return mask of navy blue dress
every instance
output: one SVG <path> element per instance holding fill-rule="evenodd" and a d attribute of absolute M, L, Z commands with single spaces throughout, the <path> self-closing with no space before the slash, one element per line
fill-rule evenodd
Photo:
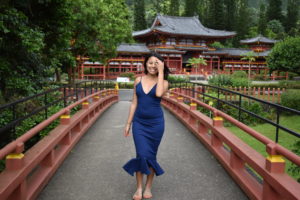
<path fill-rule="evenodd" d="M 156 160 L 157 151 L 163 135 L 164 131 L 164 118 L 162 109 L 160 105 L 161 99 L 162 98 L 156 97 L 156 83 L 147 95 L 144 91 L 142 87 L 142 82 L 140 81 L 136 86 L 137 103 L 137 107 L 134 116 L 133 120 L 132 129 L 133 137 L 136 150 L 136 158 L 132 159 L 126 163 L 123 167 L 129 174 L 133 176 L 135 172 L 139 171 L 144 174 L 149 175 L 151 172 L 149 168 L 151 166 L 154 170 L 156 175 L 158 176 L 164 173 L 163 169 L 159 165 Z"/>

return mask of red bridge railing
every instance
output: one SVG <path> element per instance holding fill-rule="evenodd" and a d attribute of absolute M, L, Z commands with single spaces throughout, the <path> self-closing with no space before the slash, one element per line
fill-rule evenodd
<path fill-rule="evenodd" d="M 118 101 L 118 91 L 109 89 L 100 91 L 83 98 L 76 102 L 68 106 L 33 128 L 23 135 L 0 150 L 0 159 L 6 158 L 5 163 L 6 167 L 5 170 L 0 173 L 0 200 L 11 199 L 18 199 L 22 200 L 35 199 L 40 192 L 50 179 L 74 146 L 94 122 L 105 110 Z M 40 141 L 24 153 L 24 143 L 37 134 L 55 120 L 60 118 L 60 125 L 59 125 Z M 81 105 L 81 109 L 72 116 L 70 114 L 70 110 L 79 105 Z"/>
<path fill-rule="evenodd" d="M 214 155 L 240 186 L 251 199 L 275 200 L 284 199 L 300 199 L 300 183 L 297 182 L 285 172 L 285 162 L 284 158 L 289 160 L 300 167 L 300 157 L 249 127 L 228 115 L 190 96 L 177 92 L 174 90 L 167 96 L 162 99 L 162 104 L 176 116 Z M 238 127 L 266 146 L 266 152 L 270 155 L 266 158 L 258 152 L 245 143 L 222 125 L 225 120 Z M 199 106 L 211 111 L 213 114 L 213 119 L 196 110 L 198 105 Z M 262 183 L 254 176 L 249 173 L 249 167 L 255 171 L 263 179 Z M 190 102 L 190 106 L 183 102 Z"/>

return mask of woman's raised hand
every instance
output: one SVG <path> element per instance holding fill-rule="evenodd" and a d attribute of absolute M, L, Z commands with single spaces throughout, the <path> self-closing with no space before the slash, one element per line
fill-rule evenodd
<path fill-rule="evenodd" d="M 155 65 L 157 68 L 159 73 L 163 73 L 164 69 L 164 62 L 160 61 L 162 60 L 156 59 L 155 64 Z"/>
<path fill-rule="evenodd" d="M 130 135 L 130 124 L 126 124 L 126 126 L 124 132 L 124 136 L 127 137 Z"/>

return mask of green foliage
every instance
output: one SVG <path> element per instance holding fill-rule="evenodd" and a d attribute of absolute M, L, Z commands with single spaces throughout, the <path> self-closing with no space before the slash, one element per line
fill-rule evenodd
<path fill-rule="evenodd" d="M 199 58 L 192 57 L 194 58 L 190 58 L 189 57 L 187 66 L 191 66 L 195 68 L 196 68 L 196 73 L 199 67 L 199 65 L 207 65 L 207 63 L 205 59 L 201 57 Z"/>
<path fill-rule="evenodd" d="M 142 30 L 147 28 L 147 26 L 145 16 L 145 4 L 144 0 L 134 0 L 134 30 Z"/>
<path fill-rule="evenodd" d="M 281 97 L 281 105 L 298 110 L 300 110 L 300 103 L 299 105 L 300 99 L 300 91 L 298 90 L 288 90 L 282 94 Z"/>
<path fill-rule="evenodd" d="M 232 79 L 229 75 L 225 75 L 221 74 L 220 75 L 216 75 L 212 76 L 208 79 L 208 83 L 211 85 L 213 85 L 223 87 L 228 86 L 232 86 Z"/>
<path fill-rule="evenodd" d="M 232 31 L 236 29 L 236 19 L 237 11 L 238 7 L 237 2 L 236 0 L 224 0 L 225 12 L 224 12 L 225 30 Z"/>
<path fill-rule="evenodd" d="M 296 178 L 299 183 L 300 183 L 300 167 L 298 165 L 294 164 L 292 164 L 288 169 L 288 173 L 289 171 L 292 175 L 292 176 Z M 299 156 L 300 156 L 300 140 L 299 140 L 294 143 L 292 151 Z"/>
<path fill-rule="evenodd" d="M 249 85 L 248 79 L 244 78 L 233 78 L 232 81 L 232 86 L 235 87 L 248 87 Z"/>
<path fill-rule="evenodd" d="M 267 113 L 264 110 L 261 104 L 257 102 L 253 102 L 243 101 L 241 107 L 246 110 L 262 117 L 267 117 Z M 263 122 L 259 119 L 250 115 L 250 114 L 241 111 L 241 120 L 244 124 L 249 125 L 255 125 Z M 224 104 L 221 106 L 221 110 L 222 110 L 229 115 L 236 119 L 239 119 L 239 113 L 238 109 L 232 107 L 226 104 Z"/>
<path fill-rule="evenodd" d="M 245 37 L 249 31 L 251 18 L 250 17 L 250 11 L 247 5 L 247 1 L 245 0 L 241 0 L 239 4 L 239 7 L 237 17 L 238 15 L 237 20 L 236 24 L 237 24 L 236 28 L 235 32 L 236 31 L 238 35 L 234 38 L 234 44 L 238 46 L 240 42 L 240 40 L 245 38 Z"/>
<path fill-rule="evenodd" d="M 180 11 L 179 7 L 180 9 L 180 5 L 179 0 L 171 0 L 169 7 L 169 15 L 174 16 L 179 16 Z"/>
<path fill-rule="evenodd" d="M 264 83 L 253 83 L 252 81 L 251 86 L 251 87 L 255 87 L 257 88 L 259 87 L 264 88 L 262 87 L 268 88 L 272 88 L 270 89 L 275 88 L 281 88 L 284 86 L 280 86 L 277 82 L 273 83 L 268 82 Z"/>
<path fill-rule="evenodd" d="M 186 76 L 179 76 L 169 75 L 168 77 L 168 81 L 172 83 L 185 82 L 189 81 L 189 78 Z"/>
<path fill-rule="evenodd" d="M 279 20 L 281 23 L 283 19 L 282 12 L 282 0 L 269 0 L 269 5 L 267 11 L 267 16 L 269 21 L 274 20 Z"/>
<path fill-rule="evenodd" d="M 224 48 L 225 47 L 222 43 L 218 42 L 215 42 L 209 45 L 212 47 L 217 48 Z"/>
<path fill-rule="evenodd" d="M 195 16 L 195 13 L 197 13 L 197 10 L 199 1 L 197 0 L 185 0 L 185 9 L 184 16 Z"/>
<path fill-rule="evenodd" d="M 224 11 L 223 7 L 224 1 L 222 0 L 211 0 L 210 3 L 210 11 L 209 16 L 212 29 L 213 28 L 223 30 L 225 26 L 224 17 Z"/>
<path fill-rule="evenodd" d="M 292 72 L 295 73 L 300 74 L 300 36 L 298 37 L 289 37 L 284 40 L 277 43 L 276 43 L 268 57 L 267 60 L 268 65 L 272 71 L 276 70 Z"/>
<path fill-rule="evenodd" d="M 244 71 L 236 71 L 230 76 L 235 79 L 236 78 L 245 78 L 246 80 L 247 76 L 247 73 Z"/>
<path fill-rule="evenodd" d="M 285 37 L 285 33 L 284 28 L 282 24 L 279 20 L 272 20 L 267 23 L 267 28 L 272 32 L 275 34 L 275 39 L 281 39 Z"/>
<path fill-rule="evenodd" d="M 267 20 L 266 13 L 266 8 L 264 3 L 261 3 L 259 11 L 259 15 L 258 28 L 258 33 L 264 35 L 266 35 Z"/>
<path fill-rule="evenodd" d="M 278 85 L 280 86 L 278 87 L 289 89 L 300 89 L 300 82 L 298 81 L 291 81 L 282 80 L 280 81 L 279 81 Z"/>
<path fill-rule="evenodd" d="M 285 28 L 286 32 L 290 32 L 293 28 L 296 28 L 296 26 L 299 14 L 299 0 L 288 0 L 287 11 L 287 15 L 285 19 Z"/>
<path fill-rule="evenodd" d="M 135 78 L 135 74 L 131 72 L 127 72 L 129 73 L 124 73 L 120 74 L 120 77 L 127 77 L 131 79 L 129 80 L 133 81 Z"/>
<path fill-rule="evenodd" d="M 133 89 L 134 87 L 134 83 L 132 82 L 125 82 L 123 83 L 117 83 L 119 84 L 119 88 L 122 89 Z"/>

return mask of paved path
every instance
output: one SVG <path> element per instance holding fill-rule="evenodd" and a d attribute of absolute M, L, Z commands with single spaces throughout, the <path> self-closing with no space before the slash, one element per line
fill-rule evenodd
<path fill-rule="evenodd" d="M 130 159 L 135 156 L 135 152 L 132 137 L 124 138 L 122 134 L 130 105 L 128 91 L 121 91 L 121 101 L 113 106 L 102 115 L 75 147 L 46 187 L 38 197 L 39 200 L 130 200 L 135 188 L 135 178 L 123 171 L 122 166 Z M 159 151 L 157 159 L 166 173 L 154 179 L 153 194 L 153 200 L 224 200 L 228 199 L 233 200 L 239 200 L 248 199 L 241 190 L 205 147 L 172 115 L 165 109 L 166 129 Z"/>

